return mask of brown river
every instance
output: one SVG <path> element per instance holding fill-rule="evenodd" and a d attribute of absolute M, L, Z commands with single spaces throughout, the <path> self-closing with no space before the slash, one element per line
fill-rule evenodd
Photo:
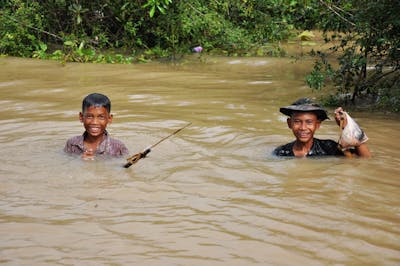
<path fill-rule="evenodd" d="M 0 161 L 0 265 L 400 265 L 400 116 L 366 112 L 349 112 L 368 134 L 372 159 L 321 158 L 317 159 L 278 159 L 271 155 L 273 148 L 294 139 L 286 124 L 286 117 L 279 112 L 279 106 L 287 105 L 302 96 L 317 97 L 303 82 L 312 62 L 270 58 L 191 58 L 177 64 L 155 63 L 127 65 L 81 64 L 2 57 L 0 61 Z M 122 168 L 126 158 L 88 161 L 64 154 L 62 150 L 68 137 L 82 134 L 84 128 L 78 119 L 82 98 L 93 91 L 103 93 L 111 97 L 114 119 L 107 129 L 112 136 L 123 141 L 129 148 L 131 154 L 136 153 L 190 122 L 190 126 L 156 146 L 149 155 L 128 169 Z M 323 123 L 315 137 L 338 140 L 339 131 L 332 119 Z M 333 109 L 328 109 L 332 118 Z"/>

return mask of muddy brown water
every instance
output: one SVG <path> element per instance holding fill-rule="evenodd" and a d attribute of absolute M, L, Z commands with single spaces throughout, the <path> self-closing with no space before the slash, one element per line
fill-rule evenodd
<path fill-rule="evenodd" d="M 400 265 L 400 145 L 399 141 L 400 117 L 364 112 L 350 113 L 365 130 L 370 139 L 368 144 L 375 157 L 369 160 L 335 158 L 313 159 L 276 159 L 270 153 L 277 146 L 294 139 L 278 109 L 302 96 L 316 97 L 304 83 L 304 76 L 312 62 L 269 58 L 203 58 L 202 63 L 195 58 L 176 64 L 153 63 L 137 65 L 71 64 L 64 66 L 57 62 L 0 57 L 0 145 L 1 149 L 0 224 L 0 264 L 5 265 Z M 123 168 L 124 159 L 84 161 L 64 154 L 62 150 L 67 138 L 82 133 L 83 128 L 78 119 L 82 98 L 92 92 L 106 93 L 111 99 L 114 122 L 108 127 L 110 134 L 126 143 L 132 155 L 188 123 L 192 125 L 159 145 L 144 159 L 128 169 Z M 316 137 L 338 139 L 339 130 L 333 121 L 325 121 Z"/>

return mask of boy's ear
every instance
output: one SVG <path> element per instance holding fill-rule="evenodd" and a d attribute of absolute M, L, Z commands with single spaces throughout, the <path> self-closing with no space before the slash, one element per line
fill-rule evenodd
<path fill-rule="evenodd" d="M 291 117 L 287 118 L 287 124 L 290 129 L 292 128 L 291 125 L 291 118 L 289 118 Z"/>
<path fill-rule="evenodd" d="M 81 112 L 79 112 L 79 118 L 80 122 L 83 122 L 83 113 Z"/>
<path fill-rule="evenodd" d="M 109 116 L 108 123 L 112 123 L 113 117 L 112 113 L 111 115 L 110 113 Z"/>
<path fill-rule="evenodd" d="M 321 124 L 321 121 L 319 120 L 317 120 L 316 127 L 316 129 L 319 129 Z"/>

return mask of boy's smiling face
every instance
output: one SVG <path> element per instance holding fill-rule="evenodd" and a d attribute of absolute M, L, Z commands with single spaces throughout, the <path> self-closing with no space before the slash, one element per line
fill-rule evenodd
<path fill-rule="evenodd" d="M 80 112 L 79 117 L 81 122 L 82 122 L 87 133 L 90 137 L 95 138 L 102 136 L 106 130 L 107 124 L 112 122 L 112 115 L 108 112 L 106 108 L 101 106 L 90 106 L 83 112 L 85 113 Z"/>
<path fill-rule="evenodd" d="M 295 112 L 291 117 L 287 119 L 288 126 L 292 131 L 298 141 L 303 143 L 307 143 L 313 140 L 314 135 L 317 129 L 319 129 L 321 123 L 318 119 L 316 114 L 311 112 Z"/>

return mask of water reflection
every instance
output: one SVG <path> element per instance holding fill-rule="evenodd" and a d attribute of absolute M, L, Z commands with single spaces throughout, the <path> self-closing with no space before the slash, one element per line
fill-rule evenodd
<path fill-rule="evenodd" d="M 153 63 L 144 65 L 123 65 L 67 64 L 64 68 L 58 62 L 0 58 L 1 121 L 0 144 L 2 148 L 0 173 L 2 178 L 0 189 L 0 262 L 9 265 L 99 264 L 192 265 L 396 265 L 400 263 L 399 220 L 399 159 L 397 155 L 400 145 L 396 141 L 400 128 L 399 117 L 387 117 L 377 114 L 353 113 L 370 137 L 370 147 L 375 156 L 372 160 L 348 160 L 337 158 L 301 160 L 276 159 L 270 155 L 272 148 L 293 139 L 278 108 L 301 96 L 313 96 L 302 80 L 309 62 L 294 64 L 288 59 L 212 58 L 205 64 L 195 61 L 173 66 Z M 191 121 L 191 126 L 158 146 L 145 159 L 128 169 L 123 169 L 124 159 L 86 161 L 61 153 L 67 138 L 81 133 L 83 128 L 78 119 L 82 97 L 94 91 L 107 94 L 112 100 L 114 119 L 109 129 L 112 135 L 124 141 L 134 154 Z M 320 137 L 337 139 L 339 131 L 333 121 L 326 121 L 318 133 Z"/>

